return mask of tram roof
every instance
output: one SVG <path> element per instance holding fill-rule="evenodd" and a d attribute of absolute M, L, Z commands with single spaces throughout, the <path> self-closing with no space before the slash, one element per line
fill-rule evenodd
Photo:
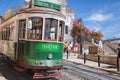
<path fill-rule="evenodd" d="M 64 16 L 60 11 L 54 10 L 47 8 L 43 7 L 39 8 L 41 7 L 30 8 L 26 8 L 26 6 L 19 6 L 16 13 L 10 17 L 6 20 L 1 23 L 0 25 L 8 21 L 15 16 L 19 14 L 26 13 L 46 13 L 50 14 L 48 13 L 52 14 L 50 13 L 55 14 L 61 16 L 65 18 L 65 14 Z M 2 16 L 1 15 L 1 17 L 2 17 Z"/>

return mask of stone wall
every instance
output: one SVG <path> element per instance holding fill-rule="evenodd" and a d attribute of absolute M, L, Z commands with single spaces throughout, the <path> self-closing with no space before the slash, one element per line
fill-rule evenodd
<path fill-rule="evenodd" d="M 112 65 L 117 65 L 117 56 L 110 56 L 100 55 L 100 59 L 101 63 L 104 63 Z M 87 55 L 86 54 L 86 59 L 89 60 L 97 62 L 98 60 L 98 55 L 94 55 L 91 54 Z M 79 55 L 79 58 L 84 59 L 84 55 Z"/>

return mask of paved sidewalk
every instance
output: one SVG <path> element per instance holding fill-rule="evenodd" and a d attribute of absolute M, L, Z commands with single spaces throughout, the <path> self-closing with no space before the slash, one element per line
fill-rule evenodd
<path fill-rule="evenodd" d="M 117 67 L 112 65 L 100 63 L 100 67 L 98 67 L 98 62 L 90 61 L 91 60 L 86 60 L 86 62 L 84 65 L 84 59 L 77 58 L 78 55 L 75 56 L 73 53 L 71 53 L 68 58 L 67 60 L 67 55 L 65 54 L 63 55 L 63 59 L 67 61 L 69 61 L 77 64 L 81 64 L 88 67 L 100 70 L 106 71 L 111 73 L 120 74 L 120 72 L 117 71 Z"/>

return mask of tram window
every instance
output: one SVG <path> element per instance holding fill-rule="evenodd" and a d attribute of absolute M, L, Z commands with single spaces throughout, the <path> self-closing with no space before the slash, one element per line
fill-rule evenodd
<path fill-rule="evenodd" d="M 0 32 L 0 40 L 2 40 L 2 32 Z"/>
<path fill-rule="evenodd" d="M 2 40 L 2 28 L 0 26 L 0 40 Z"/>
<path fill-rule="evenodd" d="M 4 32 L 2 27 L 2 40 L 4 40 Z"/>
<path fill-rule="evenodd" d="M 40 39 L 41 41 L 42 37 L 42 33 L 43 19 L 42 18 L 34 17 L 32 19 L 31 17 L 29 21 L 28 25 L 29 23 L 28 30 L 27 34 L 28 32 L 28 39 Z"/>
<path fill-rule="evenodd" d="M 13 30 L 11 30 L 11 25 L 7 24 L 7 26 L 4 26 L 1 28 L 1 31 L 0 31 L 0 38 L 1 38 L 1 40 L 7 40 L 8 41 L 11 40 L 11 33 L 13 33 Z M 14 34 L 12 34 L 13 36 Z M 14 40 L 12 39 L 12 40 Z M 13 38 L 13 37 L 12 37 Z"/>
<path fill-rule="evenodd" d="M 2 40 L 4 40 L 4 32 L 2 27 L 1 32 Z"/>
<path fill-rule="evenodd" d="M 2 36 L 3 40 L 7 40 L 7 32 L 6 27 L 5 25 L 2 32 Z"/>
<path fill-rule="evenodd" d="M 10 32 L 10 27 L 6 27 L 6 40 L 9 40 Z"/>
<path fill-rule="evenodd" d="M 7 26 L 5 29 L 5 40 L 7 40 Z"/>
<path fill-rule="evenodd" d="M 59 41 L 63 41 L 64 35 L 64 29 L 65 23 L 62 21 L 60 21 L 59 28 Z"/>
<path fill-rule="evenodd" d="M 19 38 L 21 39 L 25 39 L 25 35 L 26 27 L 26 20 L 20 20 L 19 23 Z"/>
<path fill-rule="evenodd" d="M 51 18 L 47 18 L 46 20 L 45 33 L 45 39 L 49 39 L 53 40 L 57 39 L 57 35 L 56 37 L 57 33 L 58 20 Z"/>
<path fill-rule="evenodd" d="M 9 40 L 12 41 L 13 41 L 14 37 L 14 26 L 11 25 L 10 29 L 10 33 Z"/>

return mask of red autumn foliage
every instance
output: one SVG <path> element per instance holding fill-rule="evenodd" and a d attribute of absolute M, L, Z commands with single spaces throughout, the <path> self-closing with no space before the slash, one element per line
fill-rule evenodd
<path fill-rule="evenodd" d="M 73 38 L 73 40 L 78 40 L 79 43 L 80 37 L 81 34 L 83 39 L 84 37 L 85 39 L 86 40 L 91 40 L 91 38 L 94 38 L 96 40 L 101 40 L 103 36 L 104 35 L 100 32 L 94 31 L 90 32 L 90 30 L 82 24 L 78 21 L 80 20 L 75 20 L 73 24 L 73 27 L 71 31 L 71 35 Z"/>

